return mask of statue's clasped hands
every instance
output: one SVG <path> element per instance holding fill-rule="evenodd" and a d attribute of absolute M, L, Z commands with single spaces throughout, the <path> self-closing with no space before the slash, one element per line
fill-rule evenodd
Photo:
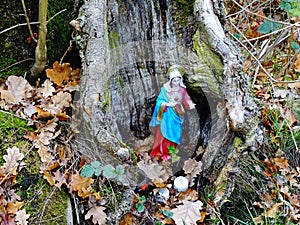
<path fill-rule="evenodd" d="M 177 105 L 179 103 L 173 102 L 169 102 L 165 103 L 165 106 L 169 107 L 173 107 Z"/>

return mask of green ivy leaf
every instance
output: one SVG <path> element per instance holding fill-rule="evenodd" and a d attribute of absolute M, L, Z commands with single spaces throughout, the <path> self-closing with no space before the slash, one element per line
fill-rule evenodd
<path fill-rule="evenodd" d="M 285 1 L 283 1 L 280 5 L 280 9 L 285 10 L 288 14 L 291 9 L 291 4 L 289 2 Z"/>
<path fill-rule="evenodd" d="M 103 168 L 100 163 L 99 161 L 93 161 L 91 164 L 91 165 L 94 169 L 95 176 L 99 176 L 103 170 Z"/>
<path fill-rule="evenodd" d="M 300 47 L 298 43 L 293 41 L 291 44 L 291 46 L 295 51 L 299 49 Z"/>
<path fill-rule="evenodd" d="M 139 202 L 137 203 L 136 204 L 136 208 L 139 213 L 140 213 L 144 212 L 145 208 L 144 204 L 143 204 Z"/>
<path fill-rule="evenodd" d="M 146 202 L 146 198 L 143 194 L 140 198 L 139 196 L 139 202 L 144 203 Z"/>
<path fill-rule="evenodd" d="M 272 21 L 267 20 L 261 24 L 258 28 L 258 32 L 262 34 L 266 34 L 277 30 L 279 28 L 280 24 L 276 22 L 272 22 Z"/>
<path fill-rule="evenodd" d="M 116 173 L 121 175 L 124 174 L 125 170 L 124 172 L 124 167 L 121 165 L 117 165 L 116 169 Z"/>
<path fill-rule="evenodd" d="M 88 165 L 84 165 L 80 173 L 81 176 L 89 178 L 93 176 L 94 172 L 94 169 L 91 165 L 87 164 Z"/>
<path fill-rule="evenodd" d="M 169 219 L 173 216 L 173 212 L 166 210 L 162 210 L 163 215 L 164 215 Z"/>
<path fill-rule="evenodd" d="M 109 164 L 103 167 L 103 176 L 107 178 L 107 179 L 111 179 L 116 178 L 118 174 L 116 172 L 115 168 L 110 164 Z"/>

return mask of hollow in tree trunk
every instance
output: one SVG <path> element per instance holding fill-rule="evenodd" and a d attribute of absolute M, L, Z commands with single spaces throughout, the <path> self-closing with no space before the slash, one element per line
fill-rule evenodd
<path fill-rule="evenodd" d="M 123 147 L 127 148 L 138 139 L 142 140 L 150 136 L 151 132 L 148 125 L 161 84 L 166 81 L 166 71 L 172 64 L 180 64 L 184 70 L 184 81 L 191 97 L 196 104 L 196 117 L 190 114 L 189 125 L 187 129 L 189 141 L 196 143 L 192 154 L 188 156 L 196 159 L 202 164 L 196 184 L 199 191 L 209 182 L 218 191 L 215 200 L 217 207 L 221 207 L 234 188 L 234 176 L 238 171 L 239 159 L 240 155 L 248 151 L 254 151 L 261 143 L 262 135 L 258 120 L 258 110 L 251 96 L 248 77 L 242 72 L 243 60 L 239 50 L 225 34 L 222 23 L 226 22 L 223 14 L 222 1 L 202 0 L 196 0 L 192 9 L 193 14 L 185 15 L 186 20 L 179 20 L 182 16 L 176 7 L 168 1 L 138 1 L 134 3 L 109 0 L 91 0 L 86 1 L 79 16 L 83 32 L 77 35 L 81 43 L 85 43 L 85 48 L 81 49 L 82 65 L 82 71 L 79 115 L 81 139 L 80 151 L 89 156 L 91 160 L 98 159 L 105 163 L 123 163 L 116 154 Z"/>

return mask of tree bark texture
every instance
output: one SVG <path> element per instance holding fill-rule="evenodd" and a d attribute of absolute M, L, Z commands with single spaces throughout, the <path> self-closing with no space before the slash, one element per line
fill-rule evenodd
<path fill-rule="evenodd" d="M 45 68 L 47 61 L 47 49 L 46 45 L 47 25 L 47 10 L 48 0 L 40 0 L 39 3 L 39 22 L 40 22 L 39 26 L 38 37 L 37 46 L 35 52 L 35 63 L 31 69 L 31 73 L 34 77 L 35 76 L 41 73 Z"/>
<path fill-rule="evenodd" d="M 242 72 L 243 60 L 239 51 L 231 40 L 227 38 L 222 27 L 224 20 L 222 1 L 210 0 L 196 0 L 194 7 L 195 28 L 191 46 L 185 47 L 193 50 L 187 53 L 190 61 L 185 61 L 185 57 L 179 54 L 179 60 L 185 68 L 188 75 L 185 77 L 185 81 L 190 90 L 191 95 L 200 96 L 205 96 L 206 103 L 199 102 L 197 110 L 200 116 L 202 137 L 195 152 L 196 159 L 202 163 L 201 173 L 198 180 L 198 188 L 202 189 L 203 180 L 209 180 L 214 186 L 216 190 L 225 184 L 225 188 L 218 192 L 216 203 L 220 207 L 232 191 L 234 184 L 234 174 L 238 172 L 239 157 L 246 152 L 255 150 L 263 139 L 258 119 L 257 108 L 251 97 L 248 77 Z M 126 60 L 130 61 L 130 55 L 126 54 L 122 62 L 114 61 L 114 56 L 124 53 L 125 48 L 120 47 L 120 40 L 125 37 L 119 33 L 117 38 L 113 39 L 112 24 L 118 25 L 118 17 L 131 20 L 125 10 L 121 11 L 120 1 L 91 0 L 84 3 L 78 19 L 82 25 L 82 33 L 78 33 L 79 40 L 85 45 L 81 50 L 82 66 L 81 90 L 79 105 L 79 115 L 77 119 L 81 122 L 78 127 L 80 134 L 78 139 L 79 149 L 83 154 L 87 154 L 92 159 L 100 159 L 105 163 L 122 163 L 115 153 L 121 148 L 127 146 L 122 137 L 116 114 L 111 109 L 113 100 L 111 87 L 107 81 L 111 79 L 110 68 L 114 62 L 118 68 L 126 67 Z M 159 46 L 153 54 L 167 58 L 172 51 L 181 48 L 177 42 L 180 39 L 169 32 L 175 28 L 168 29 L 173 23 L 165 25 L 170 15 L 168 9 L 172 8 L 171 3 L 166 1 L 164 5 L 160 5 L 161 11 L 155 9 L 159 1 L 148 1 L 150 12 L 138 14 L 143 18 L 152 14 L 151 30 L 159 30 L 163 32 L 147 32 L 145 30 L 129 31 L 130 36 L 140 35 L 145 44 L 141 47 L 148 48 L 144 41 L 150 37 L 152 49 Z M 166 52 L 161 50 L 165 47 L 162 42 L 166 37 L 175 39 L 175 49 L 169 44 Z M 149 73 L 153 73 L 155 77 L 155 82 L 159 82 L 160 77 L 154 74 L 162 73 L 155 66 L 153 70 L 148 69 Z M 146 85 L 148 81 L 139 86 L 146 94 L 147 90 Z M 127 8 L 133 11 L 140 6 L 134 7 L 133 3 Z M 127 26 L 123 24 L 121 32 L 126 33 Z M 203 106 L 210 108 L 208 112 L 204 114 Z M 152 45 L 155 40 L 161 41 L 156 45 Z M 209 132 L 204 133 L 205 128 L 209 127 Z M 136 50 L 140 45 L 132 45 Z M 137 17 L 135 23 L 140 21 Z M 193 66 L 187 65 L 193 62 Z M 165 7 L 165 12 L 161 9 Z M 171 58 L 169 62 L 173 62 Z"/>

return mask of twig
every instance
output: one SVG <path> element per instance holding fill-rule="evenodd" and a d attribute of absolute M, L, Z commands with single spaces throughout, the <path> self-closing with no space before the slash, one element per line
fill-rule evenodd
<path fill-rule="evenodd" d="M 23 9 L 24 11 L 24 13 L 26 21 L 31 37 L 34 42 L 38 42 L 37 41 L 33 34 L 30 24 L 29 17 L 28 17 L 26 8 L 24 0 L 21 0 Z"/>
<path fill-rule="evenodd" d="M 220 221 L 222 225 L 226 225 L 225 224 L 222 219 L 220 215 L 219 216 L 220 213 L 215 210 L 215 208 L 210 206 L 209 208 L 212 209 L 212 210 L 218 218 Z"/>
<path fill-rule="evenodd" d="M 60 11 L 51 17 L 46 23 L 47 24 L 58 15 L 64 12 L 65 11 L 67 10 L 65 9 L 64 9 Z"/>
<path fill-rule="evenodd" d="M 66 55 L 71 49 L 72 48 L 72 44 L 71 42 L 67 49 L 64 53 L 60 61 L 60 64 L 62 64 L 62 62 Z"/>
<path fill-rule="evenodd" d="M 0 34 L 4 33 L 8 31 L 16 28 L 22 26 L 27 26 L 28 24 L 26 23 L 21 23 L 23 24 L 18 24 L 8 28 L 4 30 L 0 31 Z M 65 9 L 57 13 L 48 20 L 47 23 L 48 23 L 52 20 L 59 14 L 67 10 Z M 37 25 L 41 23 L 39 22 L 30 22 L 29 24 L 32 25 Z"/>
<path fill-rule="evenodd" d="M 231 0 L 243 10 L 241 11 L 244 11 L 248 13 L 264 19 L 269 21 L 281 24 L 287 25 L 291 25 L 291 23 L 286 22 L 278 21 L 275 20 L 264 16 L 257 13 L 252 12 L 244 7 L 234 0 Z M 292 25 L 299 24 L 300 26 L 299 22 L 298 23 L 292 24 Z M 228 17 L 232 16 L 230 15 L 226 16 Z"/>
<path fill-rule="evenodd" d="M 4 30 L 0 31 L 0 34 L 4 33 L 8 31 L 16 28 L 21 26 L 25 26 L 28 24 L 26 23 L 21 23 L 23 24 L 18 24 L 8 28 Z M 37 25 L 40 23 L 38 22 L 32 22 L 29 24 L 33 25 Z"/>
<path fill-rule="evenodd" d="M 32 58 L 28 58 L 23 60 L 22 60 L 14 63 L 5 68 L 1 70 L 0 69 L 0 73 L 5 71 L 6 70 L 10 69 L 12 67 L 27 61 L 34 61 L 34 59 Z"/>
<path fill-rule="evenodd" d="M 268 76 L 272 86 L 273 86 L 274 83 L 296 83 L 300 82 L 300 80 L 286 81 L 281 81 L 274 79 L 271 75 L 262 65 L 257 57 L 255 57 L 253 53 L 249 51 L 249 49 L 239 40 L 234 35 L 230 33 L 230 34 L 237 42 L 241 44 L 241 45 L 255 60 L 258 64 L 265 73 Z"/>
<path fill-rule="evenodd" d="M 275 82 L 276 81 L 269 73 L 262 65 L 257 57 L 255 57 L 253 53 L 249 51 L 247 47 L 232 34 L 230 32 L 230 34 L 236 41 L 240 43 L 243 48 L 245 48 L 246 52 L 247 50 L 248 52 L 255 60 L 262 69 L 266 74 L 269 78 L 272 86 L 274 81 Z"/>

